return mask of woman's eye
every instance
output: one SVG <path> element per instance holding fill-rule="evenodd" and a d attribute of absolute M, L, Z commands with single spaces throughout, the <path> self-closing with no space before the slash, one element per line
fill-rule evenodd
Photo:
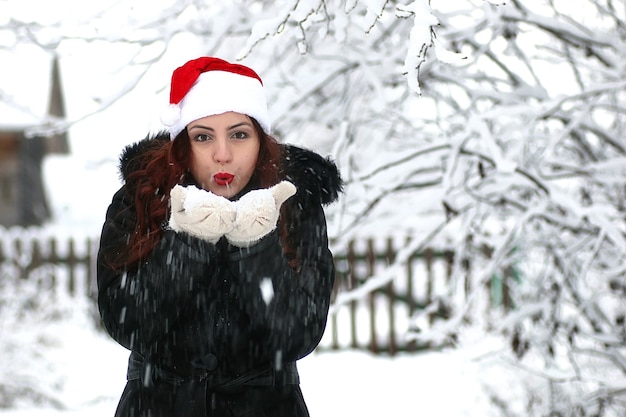
<path fill-rule="evenodd" d="M 194 137 L 195 141 L 200 142 L 204 142 L 212 139 L 211 138 L 209 135 L 205 134 L 199 134 Z"/>
<path fill-rule="evenodd" d="M 233 134 L 232 137 L 236 139 L 244 139 L 248 137 L 248 134 L 245 132 L 240 131 Z"/>

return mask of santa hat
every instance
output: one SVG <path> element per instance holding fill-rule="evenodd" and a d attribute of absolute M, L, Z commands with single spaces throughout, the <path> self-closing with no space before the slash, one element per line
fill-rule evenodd
<path fill-rule="evenodd" d="M 169 128 L 172 141 L 190 122 L 204 117 L 232 111 L 248 115 L 256 120 L 266 133 L 270 133 L 271 125 L 261 78 L 255 71 L 248 67 L 238 64 L 233 64 L 221 59 L 212 57 L 202 57 L 187 62 L 173 72 L 171 81 L 170 104 L 161 115 L 161 122 Z"/>

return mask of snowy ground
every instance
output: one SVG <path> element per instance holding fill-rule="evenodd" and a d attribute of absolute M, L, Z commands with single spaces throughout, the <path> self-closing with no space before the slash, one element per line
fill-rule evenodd
<path fill-rule="evenodd" d="M 489 415 L 489 406 L 480 381 L 484 378 L 484 365 L 474 359 L 488 348 L 483 344 L 482 348 L 400 355 L 394 358 L 376 356 L 362 352 L 350 351 L 315 353 L 299 362 L 303 392 L 311 413 L 312 417 L 354 416 L 437 416 L 456 417 Z M 50 388 L 66 409 L 60 410 L 51 407 L 23 404 L 11 410 L 0 410 L 0 417 L 112 417 L 120 394 L 124 386 L 127 351 L 113 342 L 105 335 L 93 330 L 84 318 L 45 325 L 43 335 L 35 336 L 36 329 L 21 330 L 24 343 L 34 337 L 46 337 L 50 342 L 44 358 L 28 358 L 30 366 L 39 372 L 39 381 L 49 381 Z M 0 374 L 8 368 L 0 364 Z"/>

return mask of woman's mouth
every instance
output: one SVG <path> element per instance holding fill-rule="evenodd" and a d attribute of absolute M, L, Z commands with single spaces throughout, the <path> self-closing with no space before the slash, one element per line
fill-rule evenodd
<path fill-rule="evenodd" d="M 214 178 L 215 182 L 220 186 L 226 186 L 230 184 L 233 180 L 234 179 L 234 175 L 226 172 L 220 172 L 216 174 L 215 173 Z"/>

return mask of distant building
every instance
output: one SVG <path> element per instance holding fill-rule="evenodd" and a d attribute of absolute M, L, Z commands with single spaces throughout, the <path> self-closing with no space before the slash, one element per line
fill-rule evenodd
<path fill-rule="evenodd" d="M 41 100 L 47 100 L 47 111 L 37 115 L 37 110 L 16 108 L 8 94 L 3 94 L 3 85 L 12 81 L 5 79 L 0 80 L 0 224 L 7 227 L 17 225 L 26 226 L 39 225 L 50 218 L 50 211 L 42 176 L 42 163 L 45 156 L 52 153 L 61 154 L 69 153 L 68 139 L 65 130 L 56 128 L 66 115 L 58 58 L 54 57 L 49 74 L 48 91 L 26 91 L 22 94 L 41 94 Z M 28 71 L 23 77 L 32 77 L 35 71 Z M 39 98 L 33 96 L 33 101 Z"/>

